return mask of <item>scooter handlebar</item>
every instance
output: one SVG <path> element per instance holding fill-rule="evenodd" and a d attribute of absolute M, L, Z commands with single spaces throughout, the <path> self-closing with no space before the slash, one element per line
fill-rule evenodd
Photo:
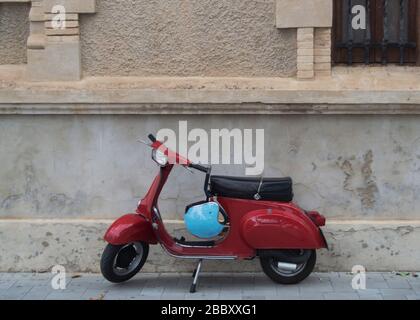
<path fill-rule="evenodd" d="M 157 141 L 157 140 L 153 134 L 149 134 L 148 137 L 151 141 L 153 143 Z"/>
<path fill-rule="evenodd" d="M 198 164 L 194 164 L 192 163 L 188 166 L 192 168 L 200 171 L 206 173 L 208 172 L 208 168 Z"/>

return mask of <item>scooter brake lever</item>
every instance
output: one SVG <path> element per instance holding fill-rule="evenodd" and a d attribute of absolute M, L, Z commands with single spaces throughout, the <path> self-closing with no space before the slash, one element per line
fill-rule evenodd
<path fill-rule="evenodd" d="M 137 140 L 137 142 L 144 144 L 147 146 L 151 147 L 152 146 L 151 143 L 146 142 L 143 140 Z"/>

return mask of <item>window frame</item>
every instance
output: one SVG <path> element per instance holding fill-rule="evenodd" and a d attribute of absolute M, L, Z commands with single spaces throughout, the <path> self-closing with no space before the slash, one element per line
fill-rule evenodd
<path fill-rule="evenodd" d="M 333 65 L 348 64 L 367 64 L 371 65 L 386 64 L 400 64 L 400 48 L 396 47 L 384 47 L 382 42 L 384 29 L 383 26 L 383 8 L 384 0 L 370 0 L 371 8 L 376 8 L 373 12 L 367 9 L 368 20 L 371 30 L 371 41 L 369 46 L 362 47 L 360 43 L 354 47 L 347 42 L 343 41 L 344 8 L 343 5 L 344 0 L 333 0 L 333 15 L 332 38 L 332 61 Z M 420 0 L 408 0 L 408 42 L 412 42 L 416 44 L 416 48 L 404 48 L 404 65 L 420 65 Z"/>

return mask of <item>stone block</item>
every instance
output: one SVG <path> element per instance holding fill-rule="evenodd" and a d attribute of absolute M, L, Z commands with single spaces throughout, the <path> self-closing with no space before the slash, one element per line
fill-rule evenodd
<path fill-rule="evenodd" d="M 33 3 L 31 9 L 30 8 L 29 18 L 31 22 L 37 22 L 44 21 L 44 12 L 43 7 L 34 5 L 36 3 Z"/>
<path fill-rule="evenodd" d="M 312 63 L 298 63 L 297 68 L 298 71 L 309 71 L 314 70 L 314 64 Z"/>
<path fill-rule="evenodd" d="M 297 74 L 297 78 L 300 79 L 312 79 L 314 76 L 314 71 L 312 70 L 298 70 Z"/>
<path fill-rule="evenodd" d="M 35 35 L 39 35 L 37 34 L 43 35 L 45 34 L 44 27 L 44 23 L 42 22 L 31 22 L 30 25 L 30 36 Z"/>
<path fill-rule="evenodd" d="M 46 39 L 45 35 L 41 34 L 33 34 L 28 37 L 27 46 L 30 49 L 45 49 Z"/>
<path fill-rule="evenodd" d="M 332 15 L 333 9 L 332 0 L 276 0 L 276 24 L 277 28 L 290 28 L 313 27 L 332 27 Z"/>
<path fill-rule="evenodd" d="M 49 36 L 47 37 L 47 41 L 48 43 L 53 42 L 79 42 L 80 40 L 80 36 L 78 35 L 68 35 L 62 36 L 56 35 L 58 36 Z"/>
<path fill-rule="evenodd" d="M 46 13 L 51 13 L 54 6 L 59 5 L 63 6 L 66 10 L 67 13 L 95 13 L 96 11 L 96 7 L 95 0 L 44 0 L 44 9 Z"/>
<path fill-rule="evenodd" d="M 317 28 L 316 31 L 316 36 L 319 37 L 327 37 L 331 36 L 331 28 L 327 27 L 328 28 Z"/>
<path fill-rule="evenodd" d="M 63 21 L 65 28 L 74 28 L 79 27 L 79 22 L 77 21 Z M 45 28 L 52 29 L 54 29 L 53 25 L 53 21 L 46 21 L 44 25 L 45 25 Z"/>
<path fill-rule="evenodd" d="M 298 56 L 297 59 L 297 63 L 298 65 L 302 63 L 313 63 L 314 59 L 314 57 L 312 56 Z"/>
<path fill-rule="evenodd" d="M 314 43 L 312 42 L 306 41 L 304 42 L 298 42 L 298 49 L 310 49 L 314 47 Z"/>
<path fill-rule="evenodd" d="M 326 56 L 316 56 L 314 57 L 314 61 L 316 64 L 321 63 L 331 63 L 331 56 L 324 55 Z"/>
<path fill-rule="evenodd" d="M 65 19 L 66 21 L 77 20 L 79 19 L 79 15 L 76 13 L 66 13 L 65 15 Z M 53 20 L 56 15 L 57 14 L 46 13 L 45 16 L 44 15 L 46 21 L 50 21 Z"/>
<path fill-rule="evenodd" d="M 298 56 L 313 56 L 314 54 L 314 49 L 312 48 L 298 48 L 297 53 Z"/>
<path fill-rule="evenodd" d="M 28 46 L 27 55 L 27 70 L 26 68 L 27 76 L 28 80 L 32 80 L 39 79 L 38 72 L 41 71 L 44 66 L 44 50 L 39 50 L 39 48 L 35 48 L 35 49 Z"/>
<path fill-rule="evenodd" d="M 322 40 L 315 38 L 314 44 L 316 48 L 319 48 L 331 50 L 331 40 Z"/>
<path fill-rule="evenodd" d="M 313 34 L 314 32 L 314 28 L 312 27 L 299 27 L 298 32 L 298 34 Z"/>
<path fill-rule="evenodd" d="M 66 28 L 64 29 L 45 29 L 45 33 L 47 36 L 64 35 L 79 35 L 79 28 Z"/>
<path fill-rule="evenodd" d="M 331 70 L 331 63 L 316 63 L 314 66 L 315 70 Z"/>
<path fill-rule="evenodd" d="M 314 54 L 316 56 L 330 56 L 331 54 L 331 50 L 328 48 L 323 48 L 315 47 Z"/>
<path fill-rule="evenodd" d="M 49 42 L 44 50 L 38 50 L 28 49 L 28 57 L 27 76 L 30 81 L 75 81 L 80 80 L 81 76 L 81 67 L 80 44 L 77 40 L 76 42 Z"/>
<path fill-rule="evenodd" d="M 303 41 L 313 41 L 314 39 L 314 37 L 313 32 L 298 32 L 297 35 L 297 40 L 298 42 Z M 306 30 L 306 28 L 301 28 L 304 29 Z"/>

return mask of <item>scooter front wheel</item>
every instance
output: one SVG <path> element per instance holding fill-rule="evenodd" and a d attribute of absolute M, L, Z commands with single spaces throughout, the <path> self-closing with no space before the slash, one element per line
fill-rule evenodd
<path fill-rule="evenodd" d="M 149 250 L 149 244 L 142 242 L 135 242 L 124 245 L 116 245 L 108 244 L 103 253 L 102 256 L 100 265 L 102 274 L 109 282 L 118 283 L 124 282 L 130 279 L 140 271 L 147 259 Z"/>
<path fill-rule="evenodd" d="M 269 278 L 278 283 L 283 284 L 296 284 L 302 281 L 308 277 L 312 272 L 316 263 L 316 250 L 311 250 L 308 260 L 302 263 L 296 264 L 279 261 L 279 259 L 275 257 L 260 257 L 260 261 L 262 268 L 264 272 Z M 288 255 L 292 254 L 298 256 L 304 254 L 304 250 L 292 250 L 296 252 L 288 251 Z"/>

